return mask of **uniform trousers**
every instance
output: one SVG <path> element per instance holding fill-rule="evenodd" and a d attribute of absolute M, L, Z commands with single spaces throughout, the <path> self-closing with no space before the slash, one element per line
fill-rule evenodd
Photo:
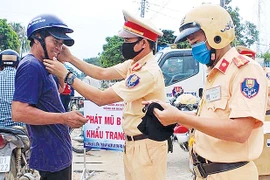
<path fill-rule="evenodd" d="M 168 148 L 167 141 L 155 141 L 148 139 L 142 139 L 144 140 L 132 141 L 126 141 L 125 150 L 123 160 L 124 160 L 125 180 L 166 180 L 167 160 L 167 156 Z"/>

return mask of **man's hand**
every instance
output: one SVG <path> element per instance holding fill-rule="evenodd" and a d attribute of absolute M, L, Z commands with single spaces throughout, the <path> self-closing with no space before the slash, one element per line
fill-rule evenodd
<path fill-rule="evenodd" d="M 69 71 L 65 68 L 64 64 L 59 61 L 55 58 L 53 58 L 53 60 L 48 59 L 44 59 L 43 62 L 43 63 L 46 67 L 47 71 L 53 74 L 58 77 L 59 80 L 64 80 L 68 72 Z"/>
<path fill-rule="evenodd" d="M 85 118 L 84 117 L 80 112 L 76 111 L 72 111 L 64 113 L 64 124 L 65 124 L 72 128 L 78 128 L 84 125 L 88 120 L 89 119 Z"/>

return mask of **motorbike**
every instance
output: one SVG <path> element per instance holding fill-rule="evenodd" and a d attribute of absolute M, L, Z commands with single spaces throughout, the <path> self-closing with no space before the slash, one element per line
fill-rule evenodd
<path fill-rule="evenodd" d="M 77 153 L 84 153 L 84 142 L 83 131 L 83 127 L 79 127 L 81 128 L 74 128 L 70 129 L 70 134 L 72 145 L 72 150 Z M 79 111 L 80 113 L 84 114 L 84 97 L 72 97 L 70 102 L 69 105 L 69 109 L 70 111 L 75 110 Z M 90 148 L 85 148 L 86 152 L 90 151 L 92 149 Z"/>
<path fill-rule="evenodd" d="M 83 127 L 79 127 L 81 128 L 76 128 L 70 129 L 70 133 L 72 144 L 72 150 L 77 153 L 82 154 L 80 153 L 84 153 L 84 149 L 85 149 L 86 153 L 87 152 L 91 150 L 91 148 L 84 148 L 84 140 L 83 133 Z"/>
<path fill-rule="evenodd" d="M 79 110 L 84 107 L 84 99 L 85 101 L 84 97 L 71 97 L 71 99 L 68 107 L 69 109 L 69 111 L 75 110 Z"/>
<path fill-rule="evenodd" d="M 28 162 L 30 155 L 30 141 L 26 131 L 26 128 L 19 126 L 15 126 L 11 127 L 0 127 L 0 180 L 34 180 L 35 178 L 34 174 L 34 170 L 29 168 Z"/>
<path fill-rule="evenodd" d="M 181 89 L 177 92 L 176 92 L 170 100 L 170 104 L 178 108 L 179 110 L 184 111 L 188 111 L 192 112 L 197 110 L 196 109 L 198 108 L 198 101 L 197 97 L 191 94 L 184 94 L 184 90 L 182 89 Z M 168 141 L 168 145 L 169 147 L 168 151 L 171 152 L 173 152 L 173 143 L 176 142 L 180 147 L 183 151 L 188 152 L 189 150 L 189 146 L 190 130 L 186 127 L 180 124 L 176 124 L 173 135 L 172 135 Z"/>

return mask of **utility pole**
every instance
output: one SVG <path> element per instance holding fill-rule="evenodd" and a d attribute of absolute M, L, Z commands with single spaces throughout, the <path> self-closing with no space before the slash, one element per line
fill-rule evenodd
<path fill-rule="evenodd" d="M 220 6 L 223 7 L 225 6 L 225 0 L 220 0 Z"/>
<path fill-rule="evenodd" d="M 257 25 L 259 33 L 261 29 L 261 2 L 262 1 L 258 0 L 258 5 L 257 9 L 258 7 L 257 11 L 258 10 L 257 14 L 258 12 L 257 16 L 258 14 L 258 25 Z M 259 35 L 256 48 L 256 53 L 258 54 L 260 51 L 260 33 Z"/>
<path fill-rule="evenodd" d="M 145 8 L 146 0 L 141 0 L 141 12 L 140 16 L 143 18 L 144 18 L 145 12 Z"/>

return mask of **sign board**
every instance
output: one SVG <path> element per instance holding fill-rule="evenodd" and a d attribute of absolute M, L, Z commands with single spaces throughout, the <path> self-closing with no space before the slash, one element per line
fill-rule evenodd
<path fill-rule="evenodd" d="M 90 101 L 84 101 L 84 114 L 88 121 L 84 126 L 84 147 L 110 150 L 123 151 L 125 142 L 125 136 L 121 126 L 124 104 L 123 102 L 115 103 L 108 105 L 102 106 L 98 106 Z"/>

